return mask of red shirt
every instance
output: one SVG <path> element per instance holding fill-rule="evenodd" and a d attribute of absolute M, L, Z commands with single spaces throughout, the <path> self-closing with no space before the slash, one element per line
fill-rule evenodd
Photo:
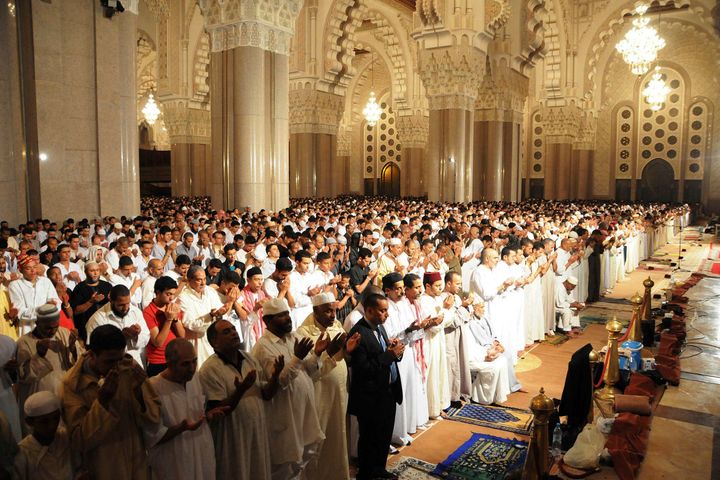
<path fill-rule="evenodd" d="M 156 347 L 151 340 L 147 345 L 146 349 L 147 359 L 149 364 L 166 364 L 165 349 L 168 343 L 172 340 L 176 338 L 176 336 L 171 327 L 165 340 L 161 347 Z M 143 311 L 143 315 L 149 330 L 156 328 L 161 329 L 163 324 L 167 321 L 166 318 L 165 313 L 157 307 L 153 300 Z"/>

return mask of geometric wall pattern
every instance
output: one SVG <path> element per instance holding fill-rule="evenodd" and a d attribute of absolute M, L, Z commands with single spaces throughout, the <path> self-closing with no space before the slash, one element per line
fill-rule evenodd
<path fill-rule="evenodd" d="M 364 153 L 365 157 L 364 166 L 364 178 L 374 178 L 379 177 L 382 170 L 387 164 L 392 163 L 400 167 L 402 158 L 400 141 L 399 143 L 395 117 L 392 108 L 389 104 L 389 95 L 385 94 L 380 101 L 381 113 L 380 118 L 373 128 L 365 123 Z"/>
<path fill-rule="evenodd" d="M 702 180 L 703 176 L 709 138 L 708 132 L 710 131 L 710 114 L 708 106 L 703 100 L 696 102 L 689 106 L 687 113 L 687 124 L 688 128 L 686 153 L 685 172 L 686 179 L 693 179 Z"/>

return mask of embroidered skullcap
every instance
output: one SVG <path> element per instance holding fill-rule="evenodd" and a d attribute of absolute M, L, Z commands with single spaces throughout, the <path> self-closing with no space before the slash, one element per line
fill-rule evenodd
<path fill-rule="evenodd" d="M 394 237 L 396 238 L 391 238 L 388 243 L 388 245 L 393 246 L 402 245 L 402 242 L 400 238 Z"/>
<path fill-rule="evenodd" d="M 577 286 L 578 282 L 578 279 L 574 276 L 568 276 L 566 280 L 569 283 L 575 286 Z"/>
<path fill-rule="evenodd" d="M 47 320 L 54 320 L 59 319 L 60 313 L 58 307 L 54 304 L 50 303 L 46 303 L 36 308 L 37 318 L 38 321 Z"/>

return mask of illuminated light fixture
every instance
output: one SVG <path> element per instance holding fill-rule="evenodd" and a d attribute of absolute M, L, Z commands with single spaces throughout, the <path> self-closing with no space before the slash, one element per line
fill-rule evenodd
<path fill-rule="evenodd" d="M 650 65 L 657 59 L 657 52 L 661 49 L 665 47 L 666 43 L 664 39 L 659 36 L 654 28 L 648 26 L 650 19 L 644 16 L 650 6 L 647 4 L 640 4 L 635 7 L 635 12 L 638 16 L 632 21 L 633 27 L 626 33 L 624 38 L 616 44 L 616 49 L 622 56 L 624 61 L 630 65 L 632 73 L 636 75 L 643 75 L 650 69 Z"/>
<path fill-rule="evenodd" d="M 145 119 L 149 125 L 153 125 L 161 113 L 155 101 L 152 93 L 148 95 L 148 99 L 142 111 Z"/>
<path fill-rule="evenodd" d="M 370 127 L 374 127 L 380 119 L 382 112 L 382 108 L 378 105 L 374 91 L 371 91 L 367 102 L 362 112 L 365 118 L 367 123 Z M 374 54 L 372 54 L 370 66 L 371 76 L 371 89 L 374 89 Z"/>
<path fill-rule="evenodd" d="M 653 74 L 642 93 L 646 101 L 650 106 L 651 110 L 658 111 L 662 108 L 671 89 L 666 84 L 660 72 L 660 67 L 656 66 Z"/>
<path fill-rule="evenodd" d="M 366 120 L 368 125 L 372 127 L 376 125 L 379 120 L 381 116 L 382 110 L 376 100 L 375 92 L 370 92 L 369 98 L 362 112 Z"/>
<path fill-rule="evenodd" d="M 45 162 L 43 161 L 47 161 L 48 157 L 46 153 L 42 152 L 39 155 L 39 160 Z"/>

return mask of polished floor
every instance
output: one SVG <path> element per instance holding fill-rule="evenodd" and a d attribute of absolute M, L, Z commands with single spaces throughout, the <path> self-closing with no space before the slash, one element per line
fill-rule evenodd
<path fill-rule="evenodd" d="M 688 344 L 681 356 L 682 379 L 678 387 L 669 386 L 661 400 L 654 417 L 646 457 L 637 478 L 646 480 L 667 479 L 720 479 L 720 300 L 720 275 L 705 278 L 686 293 L 690 300 L 688 311 L 689 325 Z M 557 346 L 542 343 L 533 347 L 531 353 L 542 361 L 539 367 L 517 374 L 525 391 L 512 394 L 506 404 L 527 409 L 532 398 L 542 386 L 550 397 L 560 398 L 569 359 L 577 349 L 589 342 L 598 349 L 607 343 L 607 334 L 602 324 L 591 324 L 580 337 Z M 412 444 L 400 449 L 400 454 L 388 457 L 390 465 L 402 456 L 410 456 L 433 463 L 442 461 L 463 443 L 474 431 L 510 438 L 515 434 L 442 419 L 434 423 L 431 428 L 416 434 Z M 710 235 L 703 235 L 697 240 L 697 230 L 686 229 L 681 246 L 678 238 L 658 251 L 655 256 L 659 258 L 669 258 L 675 263 L 680 255 L 679 270 L 674 273 L 675 280 L 680 281 L 703 267 L 709 257 L 718 261 L 719 240 Z M 628 299 L 636 292 L 643 293 L 642 282 L 649 276 L 656 282 L 652 293 L 661 293 L 670 283 L 664 276 L 677 267 L 657 264 L 647 264 L 631 274 L 604 298 L 609 299 Z M 606 301 L 592 306 L 585 314 L 596 316 L 617 316 L 618 320 L 627 322 L 630 317 L 630 307 Z M 612 468 L 606 467 L 589 477 L 597 479 L 617 479 Z"/>

